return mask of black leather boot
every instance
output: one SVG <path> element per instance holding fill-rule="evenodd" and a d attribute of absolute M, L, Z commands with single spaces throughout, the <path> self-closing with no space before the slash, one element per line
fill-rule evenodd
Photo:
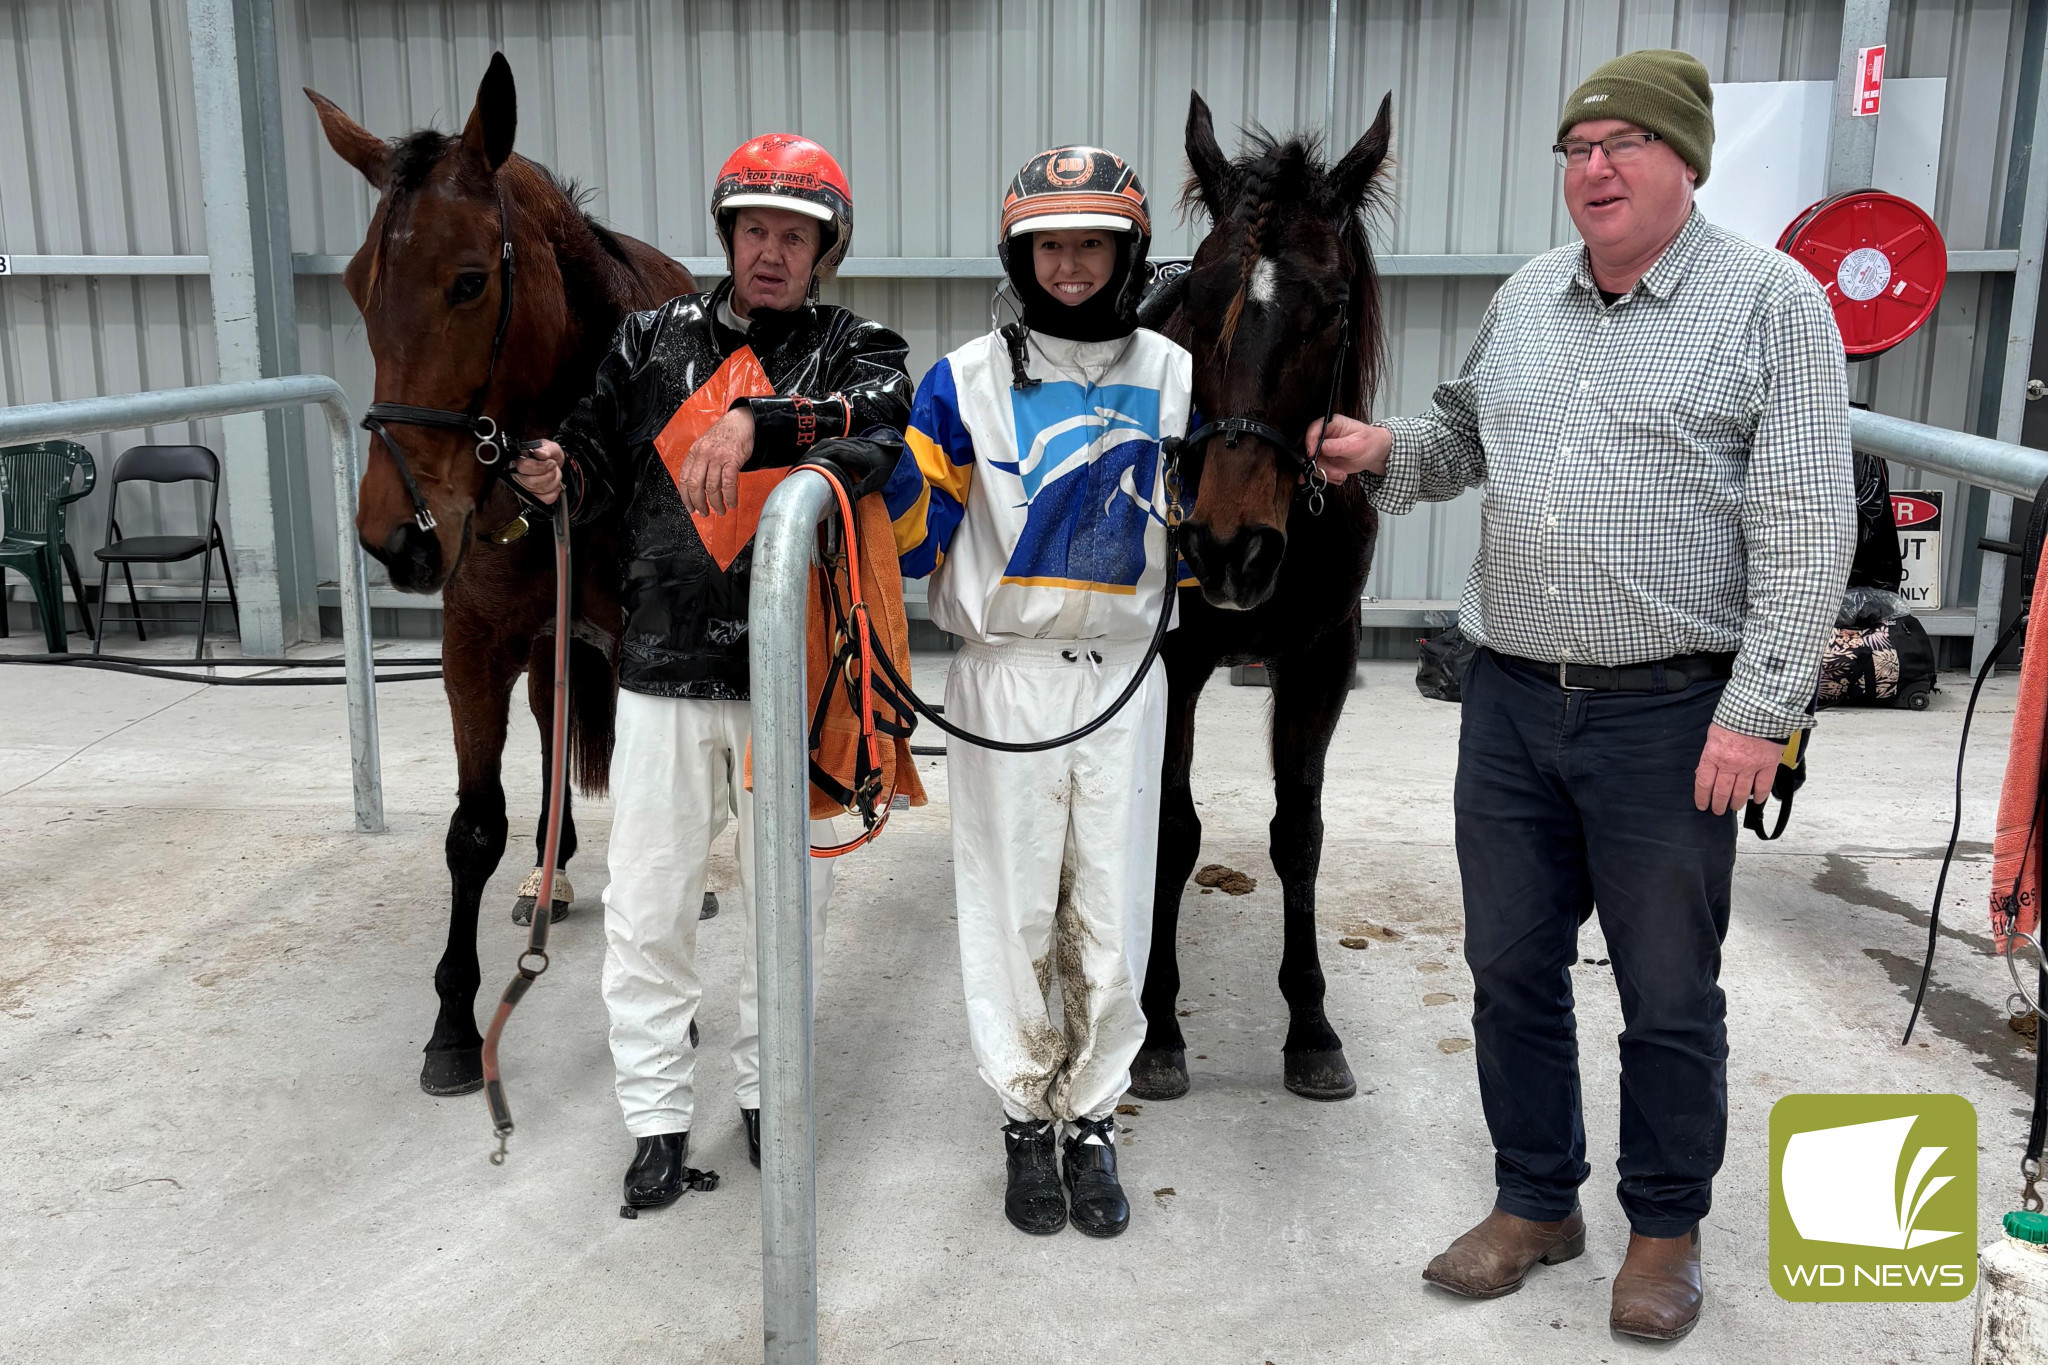
<path fill-rule="evenodd" d="M 1059 1232 L 1067 1222 L 1066 1200 L 1060 1184 L 1055 1153 L 1055 1126 L 1051 1121 L 1029 1120 L 1007 1122 L 1003 1128 L 1007 1157 L 1007 1185 L 1004 1204 L 1007 1219 L 1020 1230 L 1036 1235 L 1047 1235 Z"/>
<path fill-rule="evenodd" d="M 1069 1199 L 1074 1227 L 1087 1235 L 1106 1238 L 1121 1234 L 1128 1227 L 1130 1207 L 1119 1182 L 1113 1141 L 1115 1118 L 1113 1114 L 1100 1119 L 1082 1119 L 1072 1122 L 1064 1142 L 1063 1179 Z"/>
<path fill-rule="evenodd" d="M 759 1168 L 761 1163 L 760 1108 L 740 1108 L 747 1135 L 750 1159 L 754 1167 Z"/>
<path fill-rule="evenodd" d="M 710 1190 L 717 1186 L 717 1173 L 694 1170 L 687 1165 L 688 1132 L 638 1138 L 635 1155 L 624 1177 L 624 1214 L 631 1216 L 636 1210 L 662 1207 L 674 1201 L 687 1189 Z"/>

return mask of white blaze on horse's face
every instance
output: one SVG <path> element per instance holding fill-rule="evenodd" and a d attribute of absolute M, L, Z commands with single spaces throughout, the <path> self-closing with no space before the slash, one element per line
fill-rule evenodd
<path fill-rule="evenodd" d="M 1271 259 L 1261 259 L 1254 268 L 1247 292 L 1249 300 L 1263 307 L 1272 307 L 1277 296 L 1277 270 Z"/>

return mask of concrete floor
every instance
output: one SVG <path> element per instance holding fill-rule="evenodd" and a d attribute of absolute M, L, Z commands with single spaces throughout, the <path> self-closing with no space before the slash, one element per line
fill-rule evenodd
<path fill-rule="evenodd" d="M 614 1103 L 598 977 L 607 807 L 583 802 L 578 911 L 556 929 L 555 967 L 524 1005 L 506 1046 L 519 1127 L 508 1164 L 493 1168 L 481 1097 L 430 1100 L 415 1085 L 448 895 L 440 848 L 454 786 L 446 711 L 432 683 L 381 689 L 388 834 L 353 834 L 340 690 L 215 689 L 105 674 L 0 669 L 0 878 L 11 908 L 0 958 L 1 1360 L 759 1360 L 758 1189 L 728 1087 L 741 916 L 705 925 L 704 1059 L 694 1157 L 726 1183 L 636 1222 L 617 1217 L 618 1179 L 630 1151 Z M 975 1076 L 964 1036 L 952 918 L 944 766 L 928 760 L 931 806 L 899 817 L 880 846 L 847 861 L 822 964 L 817 1057 L 822 1354 L 831 1361 L 1015 1362 L 1627 1361 L 1661 1351 L 1607 1331 L 1608 1284 L 1627 1236 L 1612 1190 L 1618 1012 L 1606 970 L 1579 969 L 1590 1158 L 1588 1253 L 1500 1301 L 1473 1304 L 1424 1290 L 1419 1268 L 1490 1203 L 1490 1155 L 1474 1082 L 1449 798 L 1459 711 L 1416 696 L 1409 665 L 1385 664 L 1354 694 L 1332 755 L 1320 924 L 1331 1008 L 1362 1086 L 1353 1102 L 1310 1105 L 1279 1086 L 1278 889 L 1265 854 L 1264 692 L 1213 685 L 1204 704 L 1196 781 L 1212 859 L 1258 878 L 1249 897 L 1189 894 L 1182 937 L 1194 1093 L 1128 1116 L 1121 1156 L 1136 1214 L 1122 1240 L 1026 1239 L 1001 1222 L 998 1106 Z M 1973 1306 L 1787 1305 L 1767 1284 L 1767 1116 L 1789 1091 L 1957 1091 L 1977 1104 L 1984 1137 L 1981 1243 L 2014 1199 L 2030 1057 L 2004 1023 L 2005 975 L 1984 933 L 1985 853 L 2014 686 L 1992 687 L 1973 744 L 1965 847 L 1926 1022 L 1914 1047 L 1898 1048 L 1942 840 L 1964 693 L 1952 677 L 1930 711 L 1829 714 L 1791 833 L 1769 848 L 1744 837 L 1724 979 L 1731 999 L 1731 1146 L 1704 1237 L 1709 1305 L 1682 1355 L 1715 1362 L 1967 1360 Z M 485 997 L 508 977 L 522 936 L 506 915 L 528 862 L 519 835 L 485 902 Z M 530 826 L 539 784 L 533 727 L 521 725 L 510 765 L 515 831 Z M 1398 934 L 1361 951 L 1338 946 L 1371 924 Z"/>

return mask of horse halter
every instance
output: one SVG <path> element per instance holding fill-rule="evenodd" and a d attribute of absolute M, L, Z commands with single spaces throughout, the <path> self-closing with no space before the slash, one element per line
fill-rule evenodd
<path fill-rule="evenodd" d="M 1229 417 L 1210 420 L 1182 439 L 1161 442 L 1169 458 L 1177 459 L 1196 450 L 1209 441 L 1220 437 L 1227 448 L 1235 449 L 1243 437 L 1250 436 L 1266 442 L 1292 461 L 1306 489 L 1311 516 L 1321 513 L 1329 480 L 1318 463 L 1322 444 L 1335 413 L 1344 372 L 1344 364 L 1353 338 L 1347 288 L 1340 300 L 1341 315 L 1340 330 L 1329 389 L 1316 448 L 1312 451 L 1263 420 L 1247 417 Z"/>
<path fill-rule="evenodd" d="M 476 460 L 490 468 L 492 479 L 500 472 L 501 461 L 513 452 L 514 442 L 495 420 L 480 411 L 489 393 L 508 332 L 514 304 L 516 261 L 501 185 L 494 184 L 500 220 L 501 301 L 495 333 L 483 382 L 474 392 L 468 411 L 460 412 L 389 402 L 372 402 L 359 425 L 383 440 L 415 509 L 414 523 L 423 531 L 433 531 L 438 524 L 424 498 L 402 448 L 385 424 L 389 423 L 458 430 L 474 438 Z M 514 541 L 527 529 L 522 515 L 498 533 Z M 489 479 L 478 501 L 489 493 Z"/>

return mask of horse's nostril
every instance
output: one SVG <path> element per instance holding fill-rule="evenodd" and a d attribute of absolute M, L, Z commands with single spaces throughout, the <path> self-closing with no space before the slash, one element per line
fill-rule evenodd
<path fill-rule="evenodd" d="M 1239 572 L 1248 579 L 1270 572 L 1276 567 L 1284 549 L 1284 536 L 1274 528 L 1262 527 L 1248 532 L 1239 559 Z"/>

